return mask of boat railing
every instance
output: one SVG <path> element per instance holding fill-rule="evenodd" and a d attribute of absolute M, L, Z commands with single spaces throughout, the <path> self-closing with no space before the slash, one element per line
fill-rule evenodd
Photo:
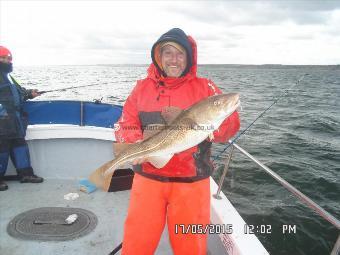
<path fill-rule="evenodd" d="M 340 221 L 316 203 L 311 199 L 296 188 L 281 177 L 268 167 L 266 166 L 253 156 L 234 142 L 228 141 L 232 144 L 230 146 L 231 148 L 227 158 L 224 166 L 224 170 L 219 181 L 217 192 L 212 196 L 216 199 L 221 199 L 220 193 L 222 189 L 222 186 L 229 168 L 230 162 L 235 148 L 254 162 L 264 170 L 278 182 L 290 192 L 297 198 L 313 210 L 323 218 L 329 222 L 333 225 L 339 230 L 340 228 Z M 340 235 L 339 235 L 332 252 L 332 254 L 338 254 L 334 252 L 339 251 L 340 247 Z"/>
<path fill-rule="evenodd" d="M 24 110 L 29 116 L 29 125 L 36 125 L 47 124 L 51 125 L 60 124 L 83 126 L 91 126 L 109 128 L 113 128 L 114 123 L 116 123 L 120 117 L 122 112 L 122 106 L 103 103 L 65 100 L 47 100 L 45 101 L 27 101 L 24 105 Z"/>

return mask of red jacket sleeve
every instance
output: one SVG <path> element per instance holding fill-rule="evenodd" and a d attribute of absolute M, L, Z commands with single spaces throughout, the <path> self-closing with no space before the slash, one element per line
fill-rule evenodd
<path fill-rule="evenodd" d="M 140 120 L 139 119 L 137 107 L 138 87 L 138 82 L 136 86 L 133 90 L 127 99 L 124 105 L 121 117 L 118 121 L 114 126 L 116 141 L 119 143 L 133 143 L 143 138 Z"/>
<path fill-rule="evenodd" d="M 226 142 L 237 133 L 240 128 L 240 122 L 239 115 L 237 111 L 236 111 L 228 117 L 220 126 L 218 129 L 213 132 L 214 138 L 212 142 L 220 143 L 224 143 Z M 208 82 L 209 90 L 209 96 L 220 94 L 222 93 L 220 89 L 211 81 Z"/>

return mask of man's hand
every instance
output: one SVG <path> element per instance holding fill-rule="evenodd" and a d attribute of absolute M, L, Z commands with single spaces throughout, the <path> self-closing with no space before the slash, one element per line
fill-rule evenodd
<path fill-rule="evenodd" d="M 41 95 L 37 89 L 33 89 L 31 92 L 32 99 L 33 98 L 34 98 Z"/>

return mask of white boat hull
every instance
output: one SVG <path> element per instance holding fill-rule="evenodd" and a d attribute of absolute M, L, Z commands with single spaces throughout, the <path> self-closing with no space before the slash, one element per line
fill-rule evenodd
<path fill-rule="evenodd" d="M 86 127 L 71 125 L 36 125 L 29 126 L 26 139 L 29 145 L 31 157 L 32 165 L 36 174 L 46 179 L 71 180 L 77 180 L 88 177 L 90 173 L 104 163 L 112 159 L 113 155 L 113 148 L 112 144 L 115 140 L 113 130 L 108 128 L 94 127 Z M 209 235 L 208 242 L 208 246 L 209 254 L 214 255 L 228 254 L 231 255 L 245 255 L 252 254 L 264 255 L 268 253 L 259 241 L 254 235 L 244 233 L 245 222 L 222 192 L 220 201 L 211 196 L 211 224 L 222 226 L 231 226 L 233 231 L 229 234 L 222 233 Z M 162 237 L 160 247 L 155 254 L 171 254 L 171 249 L 168 243 L 168 238 Z M 214 180 L 210 177 L 211 187 L 211 195 L 215 194 L 217 190 L 217 186 Z M 7 174 L 16 174 L 12 164 Z M 122 220 L 124 220 L 126 213 L 123 213 Z M 94 194 L 99 193 L 103 191 L 97 190 Z M 165 230 L 163 235 L 168 235 Z M 168 251 L 163 253 L 164 250 Z"/>

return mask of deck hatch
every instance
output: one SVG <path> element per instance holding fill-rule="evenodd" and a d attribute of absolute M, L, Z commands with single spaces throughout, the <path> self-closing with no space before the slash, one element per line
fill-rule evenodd
<path fill-rule="evenodd" d="M 18 215 L 8 223 L 7 229 L 8 233 L 13 237 L 20 239 L 44 241 L 63 241 L 75 239 L 90 233 L 97 225 L 97 216 L 90 211 L 79 208 L 51 207 L 44 207 L 40 208 L 36 208 L 22 213 Z M 65 221 L 71 214 L 76 214 L 78 217 L 73 223 L 69 224 Z"/>

